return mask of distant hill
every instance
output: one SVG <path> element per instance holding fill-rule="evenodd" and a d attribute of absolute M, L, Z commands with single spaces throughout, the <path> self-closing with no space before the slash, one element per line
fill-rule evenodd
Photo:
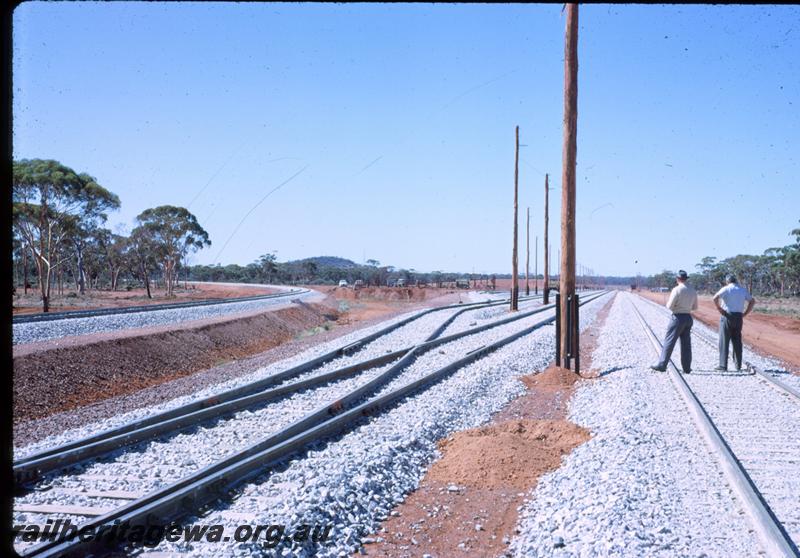
<path fill-rule="evenodd" d="M 348 259 L 332 256 L 317 256 L 293 261 L 287 263 L 296 264 L 301 264 L 309 261 L 314 263 L 319 267 L 324 267 L 342 269 L 353 269 L 359 267 L 359 265 Z"/>

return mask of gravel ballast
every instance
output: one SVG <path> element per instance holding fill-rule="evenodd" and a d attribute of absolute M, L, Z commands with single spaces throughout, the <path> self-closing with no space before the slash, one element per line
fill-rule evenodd
<path fill-rule="evenodd" d="M 16 459 L 47 448 L 68 443 L 95 433 L 113 428 L 138 420 L 196 401 L 201 400 L 222 392 L 243 386 L 292 367 L 354 342 L 363 337 L 419 313 L 413 311 L 399 315 L 366 328 L 360 329 L 327 342 L 321 343 L 288 358 L 274 362 L 226 382 L 212 385 L 192 393 L 160 404 L 143 407 L 95 422 L 45 438 L 35 443 L 15 448 L 14 457 Z M 379 338 L 375 342 L 385 343 L 385 338 Z M 392 333 L 396 333 L 409 326 L 404 326 Z M 444 320 L 446 315 L 437 319 Z M 298 378 L 293 378 L 286 381 L 293 381 Z M 433 316 L 441 313 L 437 312 L 431 315 Z M 364 353 L 365 348 L 358 353 Z M 312 374 L 319 371 L 315 369 Z"/>
<path fill-rule="evenodd" d="M 150 328 L 163 325 L 189 322 L 224 316 L 267 310 L 279 306 L 284 306 L 293 299 L 308 301 L 322 299 L 322 294 L 312 290 L 294 295 L 258 300 L 231 302 L 191 307 L 106 315 L 81 318 L 73 318 L 39 322 L 13 324 L 13 345 L 24 344 L 71 336 L 83 335 L 122 330 Z M 289 288 L 273 286 L 274 289 L 289 290 Z"/>
<path fill-rule="evenodd" d="M 415 310 L 352 332 L 327 342 L 321 343 L 288 358 L 276 361 L 226 382 L 213 384 L 195 392 L 157 405 L 145 406 L 59 433 L 23 447 L 15 447 L 14 455 L 16 459 L 46 448 L 64 444 L 87 436 L 98 431 L 113 428 L 137 420 L 253 382 L 287 369 L 349 344 L 365 336 L 419 313 Z M 455 308 L 430 313 L 375 340 L 357 352 L 334 360 L 301 375 L 288 379 L 285 383 L 292 382 L 368 359 L 424 341 L 438 326 L 459 309 Z M 477 309 L 463 313 L 466 318 L 459 330 L 467 329 L 471 314 L 479 314 L 486 309 Z M 489 297 L 484 294 L 475 297 L 477 302 L 485 302 Z M 455 324 L 451 324 L 446 334 L 455 333 Z M 521 305 L 524 311 L 528 305 Z"/>
<path fill-rule="evenodd" d="M 560 469 L 542 477 L 521 510 L 517 536 L 510 547 L 514 556 L 757 556 L 761 549 L 742 510 L 723 477 L 717 461 L 697 433 L 686 408 L 666 374 L 650 372 L 647 368 L 656 358 L 631 308 L 631 295 L 620 292 L 611 310 L 592 358 L 594 367 L 602 372 L 601 379 L 582 384 L 570 402 L 570 420 L 593 431 L 593 438 L 567 455 Z"/>
<path fill-rule="evenodd" d="M 743 358 L 744 362 L 750 362 L 781 381 L 796 389 L 800 389 L 800 376 L 791 373 L 780 360 L 762 355 L 755 351 L 749 345 L 743 344 Z M 657 318 L 660 329 L 655 329 L 656 333 L 663 339 L 663 335 L 666 330 L 666 321 L 669 317 L 668 311 L 663 307 L 647 299 L 636 298 L 637 306 L 642 311 L 648 307 L 658 311 L 651 316 L 662 316 Z M 718 341 L 718 330 L 710 327 L 695 319 L 692 330 L 694 335 L 702 334 L 710 343 L 712 351 L 716 349 Z M 680 348 L 678 344 L 673 355 L 673 359 L 680 367 Z M 697 345 L 706 343 L 696 337 L 693 342 L 693 348 Z M 729 369 L 733 370 L 732 349 L 729 355 Z M 746 317 L 743 335 L 745 342 L 748 335 L 746 321 Z M 718 364 L 715 357 L 714 362 L 709 366 L 709 370 Z"/>
<path fill-rule="evenodd" d="M 237 449 L 247 446 L 247 440 L 259 440 L 301 418 L 317 407 L 326 405 L 371 380 L 391 365 L 387 365 L 360 373 L 356 376 L 314 388 L 234 414 L 230 417 L 198 426 L 186 434 L 179 434 L 162 443 L 158 441 L 140 444 L 130 448 L 112 463 L 97 463 L 80 471 L 93 476 L 143 477 L 137 486 L 124 488 L 139 491 L 150 491 L 172 482 L 232 453 Z M 307 378 L 422 342 L 448 317 L 458 309 L 449 309 L 426 315 L 374 341 L 357 353 L 336 359 L 285 382 L 281 385 Z M 443 345 L 440 349 L 428 353 L 399 374 L 381 393 L 410 381 L 427 371 L 437 368 L 460 354 L 484 344 L 486 332 Z M 534 322 L 534 318 L 528 318 L 519 322 L 497 327 L 490 331 L 493 340 Z M 34 493 L 31 499 L 22 500 L 18 503 L 63 503 L 58 500 L 51 501 L 46 493 Z M 69 488 L 81 485 L 81 478 L 57 477 L 56 484 Z M 478 313 L 480 309 L 465 314 Z M 163 470 L 159 470 L 159 464 L 163 464 Z"/>
<path fill-rule="evenodd" d="M 732 370 L 727 372 L 715 371 L 714 367 L 718 364 L 718 349 L 693 337 L 693 372 L 684 377 L 712 420 L 767 502 L 796 544 L 800 544 L 800 458 L 800 401 L 746 370 L 738 373 Z M 666 329 L 670 315 L 663 308 L 636 302 L 647 321 L 657 331 Z"/>
<path fill-rule="evenodd" d="M 243 513 L 251 524 L 284 524 L 290 531 L 302 524 L 333 524 L 327 546 L 284 546 L 274 550 L 261 549 L 256 542 L 233 545 L 163 543 L 151 551 L 178 552 L 201 556 L 274 555 L 313 556 L 343 556 L 357 549 L 363 537 L 376 536 L 374 531 L 392 508 L 417 486 L 430 462 L 437 456 L 436 442 L 453 432 L 483 424 L 510 400 L 526 390 L 517 377 L 546 367 L 552 360 L 554 348 L 553 325 L 548 325 L 456 372 L 437 384 L 410 398 L 334 441 L 318 445 L 288 462 L 283 469 L 247 485 L 232 504 L 210 511 L 202 517 L 188 518 L 185 523 L 223 524 L 230 530 L 242 522 Z M 405 382 L 454 359 L 454 354 L 442 355 L 433 350 L 430 361 L 423 362 L 424 356 L 404 374 Z M 582 326 L 588 325 L 607 299 L 603 297 L 582 308 Z M 538 321 L 549 316 L 546 312 L 534 317 Z M 481 344 L 490 342 L 488 330 Z"/>
<path fill-rule="evenodd" d="M 114 507 L 118 502 L 79 497 L 64 491 L 75 490 L 126 490 L 140 493 L 152 490 L 186 475 L 215 460 L 261 438 L 305 414 L 322 403 L 327 403 L 377 374 L 379 369 L 355 377 L 297 394 L 279 403 L 237 413 L 233 420 L 199 427 L 186 434 L 180 434 L 170 439 L 141 444 L 135 451 L 121 452 L 102 461 L 79 468 L 74 474 L 47 479 L 38 486 L 40 490 L 17 500 L 16 504 L 63 504 Z M 394 380 L 392 386 L 403 384 L 493 340 L 547 318 L 546 312 L 444 345 L 421 358 Z M 420 342 L 458 308 L 429 314 L 375 341 L 354 355 L 338 359 L 302 376 L 306 377 Z M 216 387 L 148 409 L 143 409 L 78 429 L 17 450 L 17 456 L 22 456 L 145 416 L 221 391 L 223 386 Z M 246 378 L 241 378 L 224 386 L 230 388 L 283 369 L 334 348 L 413 314 L 409 313 L 367 329 L 336 340 L 261 370 Z M 447 333 L 507 316 L 507 312 L 494 309 L 477 309 L 465 313 L 462 321 L 452 324 Z M 16 514 L 15 523 L 32 522 L 44 523 L 46 519 L 68 518 L 79 524 L 82 518 L 60 514 L 42 516 L 37 513 Z M 535 306 L 536 302 L 520 304 L 523 311 Z M 552 343 L 552 326 L 545 341 Z M 499 394 L 510 395 L 508 384 Z M 523 341 L 514 343 L 518 351 Z M 528 338 L 544 334 L 541 330 Z M 530 371 L 520 369 L 518 375 Z M 486 410 L 479 407 L 473 411 Z"/>

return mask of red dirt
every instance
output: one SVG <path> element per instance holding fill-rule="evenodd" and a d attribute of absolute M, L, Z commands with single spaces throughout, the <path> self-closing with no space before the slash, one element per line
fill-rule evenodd
<path fill-rule="evenodd" d="M 457 433 L 439 444 L 444 456 L 433 464 L 417 489 L 395 510 L 399 514 L 384 521 L 380 532 L 372 538 L 379 542 L 366 544 L 360 549 L 368 555 L 396 558 L 418 556 L 427 553 L 440 558 L 455 556 L 495 557 L 506 553 L 508 540 L 513 537 L 518 518 L 518 508 L 543 474 L 560 466 L 562 457 L 590 438 L 590 432 L 566 420 L 568 402 L 578 383 L 583 380 L 569 370 L 552 366 L 544 371 L 520 377 L 529 390 L 500 411 L 487 426 Z M 590 355 L 610 309 L 611 299 L 599 313 L 596 322 L 581 337 L 581 354 L 587 370 L 591 369 Z"/>
<path fill-rule="evenodd" d="M 465 298 L 467 290 L 461 290 L 449 288 L 423 287 L 366 287 L 355 289 L 351 287 L 319 286 L 310 285 L 307 287 L 317 290 L 335 298 L 345 300 L 392 301 L 422 301 L 434 299 L 447 295 L 460 295 Z"/>
<path fill-rule="evenodd" d="M 53 342 L 15 349 L 13 379 L 14 419 L 17 423 L 84 406 L 102 400 L 126 394 L 191 374 L 229 360 L 237 359 L 270 349 L 293 338 L 302 332 L 338 318 L 338 313 L 329 307 L 317 304 L 301 304 L 235 319 L 203 321 L 203 325 L 191 327 L 166 327 L 153 331 L 87 336 L 75 343 Z M 86 337 L 95 339 L 87 343 Z"/>
<path fill-rule="evenodd" d="M 551 398 L 559 394 L 565 401 L 569 397 L 578 378 L 568 370 L 553 367 L 542 373 L 524 377 L 530 391 L 513 402 L 512 406 L 527 418 L 506 420 L 514 411 L 503 411 L 487 426 L 460 432 L 439 443 L 443 457 L 434 463 L 416 490 L 395 510 L 400 514 L 385 521 L 381 532 L 382 542 L 363 545 L 367 554 L 390 557 L 418 556 L 427 553 L 437 556 L 497 556 L 504 551 L 517 523 L 517 508 L 522 504 L 525 494 L 536 485 L 540 476 L 560 466 L 562 457 L 590 438 L 590 432 L 562 418 L 552 418 L 552 406 L 542 401 L 542 392 Z"/>
<path fill-rule="evenodd" d="M 768 356 L 774 356 L 788 364 L 787 368 L 792 370 L 794 374 L 800 375 L 800 320 L 788 317 L 762 314 L 755 311 L 745 318 L 743 332 L 743 341 L 758 351 Z M 698 310 L 692 313 L 695 317 L 714 329 L 718 328 L 720 316 L 710 297 L 700 297 Z M 662 305 L 666 303 L 669 293 L 654 293 L 642 290 L 639 295 Z M 756 300 L 756 310 L 759 305 Z"/>
<path fill-rule="evenodd" d="M 589 438 L 588 431 L 578 426 L 562 420 L 537 420 L 525 419 L 495 423 L 475 429 L 459 432 L 439 444 L 444 457 L 433 464 L 428 474 L 428 480 L 485 488 L 508 487 L 518 489 L 524 489 L 534 486 L 541 474 L 558 467 L 562 455 Z M 551 369 L 551 371 L 557 374 L 561 369 Z"/>

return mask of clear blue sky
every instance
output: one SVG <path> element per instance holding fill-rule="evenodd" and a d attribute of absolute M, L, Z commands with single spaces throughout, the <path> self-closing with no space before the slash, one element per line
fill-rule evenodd
<path fill-rule="evenodd" d="M 92 3 L 22 3 L 14 13 L 14 158 L 52 158 L 95 177 L 123 201 L 108 223 L 130 225 L 144 208 L 165 204 L 189 206 L 209 233 L 214 245 L 193 257 L 194 263 L 247 263 L 274 249 L 280 261 L 318 255 L 335 255 L 427 271 L 510 272 L 515 124 L 521 126 L 520 202 L 521 253 L 524 257 L 524 207 L 531 206 L 533 235 L 542 236 L 543 172 L 551 174 L 551 239 L 554 264 L 559 243 L 564 23 L 560 5 L 500 5 Z M 580 11 L 577 217 L 578 261 L 604 274 L 644 274 L 694 265 L 705 255 L 724 257 L 786 245 L 800 218 L 800 110 L 800 6 L 684 6 L 586 5 Z M 220 250 L 245 215 L 264 195 L 304 168 L 249 215 L 221 254 Z"/>

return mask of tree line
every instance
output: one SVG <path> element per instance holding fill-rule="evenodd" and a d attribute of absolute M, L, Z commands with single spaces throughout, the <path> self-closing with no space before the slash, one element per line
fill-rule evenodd
<path fill-rule="evenodd" d="M 496 281 L 497 275 L 464 274 L 440 271 L 420 272 L 414 269 L 404 269 L 389 265 L 382 265 L 378 260 L 370 259 L 362 265 L 343 258 L 333 257 L 317 257 L 285 262 L 278 262 L 274 253 L 269 253 L 244 266 L 236 264 L 220 265 L 197 265 L 189 267 L 187 275 L 190 280 L 224 282 L 336 285 L 343 279 L 351 285 L 358 281 L 367 286 L 388 286 L 402 284 L 409 286 L 426 285 L 442 287 L 454 285 L 458 279 L 466 279 L 476 286 L 479 282 L 491 286 L 492 278 Z"/>
<path fill-rule="evenodd" d="M 172 296 L 180 274 L 185 280 L 291 284 L 336 284 L 343 279 L 352 284 L 359 280 L 365 285 L 383 286 L 401 283 L 408 285 L 454 286 L 457 280 L 469 280 L 470 286 L 494 289 L 497 278 L 509 279 L 511 274 L 466 274 L 437 271 L 422 272 L 385 265 L 371 258 L 362 265 L 342 258 L 320 257 L 278 263 L 275 253 L 266 253 L 248 265 L 187 265 L 187 256 L 211 243 L 208 234 L 186 208 L 168 205 L 146 209 L 136 217 L 134 227 L 129 234 L 116 233 L 105 227 L 109 212 L 119 210 L 120 198 L 87 173 L 79 173 L 55 160 L 24 159 L 13 162 L 13 236 L 12 257 L 15 289 L 38 289 L 44 312 L 49 311 L 53 287 L 59 295 L 72 284 L 81 295 L 89 289 L 116 289 L 143 286 L 151 299 L 153 288 L 163 288 L 168 296 Z M 713 292 L 723 285 L 726 274 L 732 273 L 755 295 L 800 296 L 800 227 L 789 232 L 795 242 L 782 247 L 770 248 L 760 255 L 738 255 L 720 260 L 711 256 L 703 258 L 689 280 L 700 291 Z M 582 282 L 593 285 L 634 285 L 653 288 L 671 288 L 675 282 L 675 271 L 665 270 L 649 277 L 584 277 Z"/>
<path fill-rule="evenodd" d="M 795 242 L 782 247 L 769 248 L 760 255 L 752 255 L 742 254 L 720 260 L 712 256 L 704 257 L 695 267 L 696 271 L 690 274 L 690 282 L 697 289 L 703 292 L 715 292 L 725 284 L 725 276 L 730 273 L 736 277 L 739 283 L 755 295 L 768 296 L 800 296 L 800 227 L 790 231 L 789 236 L 794 236 Z M 675 283 L 675 271 L 665 270 L 660 273 L 644 278 L 642 285 L 655 288 L 671 288 Z"/>
<path fill-rule="evenodd" d="M 186 208 L 168 205 L 146 209 L 136 217 L 134 229 L 127 235 L 115 233 L 105 227 L 109 212 L 119 210 L 121 203 L 118 196 L 98 183 L 94 177 L 86 173 L 79 173 L 55 160 L 25 159 L 13 162 L 12 194 L 13 212 L 13 237 L 12 255 L 15 290 L 20 287 L 26 293 L 36 284 L 41 298 L 43 312 L 49 312 L 53 286 L 61 295 L 70 281 L 81 295 L 88 289 L 108 288 L 116 291 L 122 278 L 127 284 L 131 281 L 144 285 L 150 298 L 153 282 L 161 280 L 168 296 L 172 296 L 180 271 L 190 253 L 211 244 L 208 234 Z"/>

